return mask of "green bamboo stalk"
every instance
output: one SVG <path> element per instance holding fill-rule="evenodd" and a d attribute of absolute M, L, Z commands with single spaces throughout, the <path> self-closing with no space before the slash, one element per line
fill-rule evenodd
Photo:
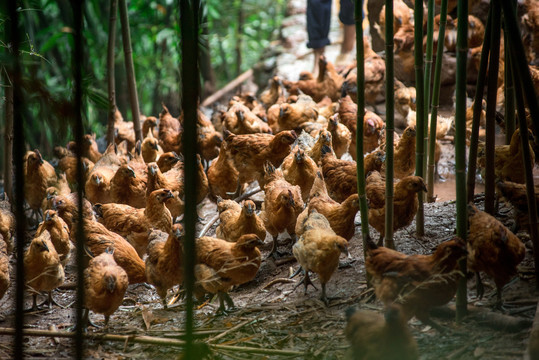
<path fill-rule="evenodd" d="M 15 184 L 14 189 L 14 197 L 10 200 L 15 209 L 16 229 L 16 257 L 20 260 L 16 262 L 15 314 L 14 324 L 15 328 L 15 334 L 13 342 L 13 355 L 15 359 L 23 359 L 25 343 L 23 330 L 25 322 L 24 302 L 25 286 L 25 272 L 23 260 L 26 231 L 26 218 L 24 208 L 25 195 L 24 186 L 25 179 L 23 165 L 25 150 L 25 141 L 24 126 L 27 121 L 23 115 L 23 110 L 25 106 L 22 91 L 22 75 L 19 51 L 20 47 L 19 14 L 16 1 L 7 1 L 7 8 L 9 19 L 9 26 L 6 26 L 6 34 L 11 44 L 11 51 L 9 52 L 8 73 L 11 80 L 13 91 L 13 155 Z"/>
<path fill-rule="evenodd" d="M 109 27 L 107 57 L 107 70 L 108 92 L 109 105 L 108 116 L 107 143 L 109 144 L 114 143 L 114 128 L 116 107 L 115 86 L 114 66 L 115 50 L 116 28 L 117 0 L 110 0 Z"/>
<path fill-rule="evenodd" d="M 515 62 L 514 67 L 518 73 L 518 78 L 521 79 L 525 97 L 528 105 L 535 133 L 539 135 L 539 106 L 536 92 L 532 80 L 518 25 L 515 9 L 511 1 L 499 1 L 502 7 L 507 28 L 507 33 L 510 38 L 509 43 L 516 48 L 514 49 L 516 56 L 512 59 Z"/>
<path fill-rule="evenodd" d="M 505 143 L 509 145 L 515 129 L 515 93 L 513 81 L 513 76 L 511 76 L 511 56 L 509 51 L 506 50 L 509 48 L 507 27 L 505 25 L 505 19 L 503 20 L 504 40 L 504 49 L 506 49 L 504 55 L 505 60 L 504 65 L 504 87 L 505 109 L 504 121 L 505 123 Z"/>
<path fill-rule="evenodd" d="M 516 43 L 509 41 L 510 48 L 505 50 L 506 52 L 510 51 L 511 55 L 511 71 L 513 78 L 513 82 L 515 85 L 515 92 L 519 123 L 521 143 L 523 152 L 523 160 L 525 165 L 526 183 L 526 188 L 528 207 L 528 214 L 530 221 L 529 229 L 532 242 L 536 276 L 539 276 L 539 246 L 539 237 L 537 223 L 538 219 L 537 206 L 535 199 L 531 156 L 529 151 L 528 136 L 524 135 L 528 133 L 528 128 L 524 105 L 524 97 L 522 93 L 531 90 L 533 95 L 535 96 L 533 89 L 527 89 L 525 78 L 526 73 L 529 75 L 529 69 L 527 72 L 520 71 L 518 62 L 518 56 L 524 56 L 522 44 L 520 40 Z M 533 106 L 537 107 L 537 98 L 531 98 L 526 95 L 530 112 Z M 507 11 L 504 6 L 504 17 L 510 19 L 506 22 L 516 22 L 516 17 Z M 512 25 L 508 33 L 514 31 Z M 539 287 L 538 283 L 535 287 Z"/>
<path fill-rule="evenodd" d="M 142 141 L 143 138 L 142 133 L 140 119 L 140 111 L 136 83 L 136 79 L 133 61 L 132 52 L 128 13 L 126 0 L 119 0 L 120 20 L 121 20 L 122 38 L 124 53 L 124 58 L 126 69 L 128 89 L 129 93 L 131 109 L 136 141 Z"/>
<path fill-rule="evenodd" d="M 195 237 L 197 216 L 196 205 L 196 173 L 196 139 L 197 109 L 200 89 L 199 82 L 198 53 L 199 55 L 198 38 L 199 0 L 180 0 L 181 56 L 182 54 L 181 69 L 182 108 L 184 113 L 184 119 L 182 141 L 183 146 L 185 181 L 185 209 L 183 223 L 185 232 L 184 243 L 184 284 L 186 291 L 186 313 L 185 318 L 186 344 L 185 359 L 196 359 L 193 332 L 194 327 L 193 314 L 194 267 L 196 258 Z"/>
<path fill-rule="evenodd" d="M 386 247 L 393 249 L 395 248 L 393 237 L 394 207 L 394 151 L 393 142 L 394 144 L 394 52 L 393 31 L 394 33 L 393 14 L 393 0 L 385 0 L 385 14 L 386 18 L 385 31 L 385 51 L 386 57 L 385 61 L 386 67 L 385 83 L 386 101 L 386 171 L 385 175 L 386 179 L 385 209 L 386 207 L 385 220 L 385 241 Z"/>
<path fill-rule="evenodd" d="M 492 11 L 492 29 L 491 34 L 484 34 L 491 37 L 491 48 L 489 61 L 487 89 L 486 129 L 485 144 L 486 155 L 485 178 L 485 213 L 494 214 L 495 192 L 495 171 L 494 167 L 495 155 L 495 119 L 498 75 L 499 69 L 500 36 L 501 26 L 501 7 L 495 2 L 491 3 Z"/>
<path fill-rule="evenodd" d="M 484 38 L 481 55 L 480 64 L 477 80 L 476 92 L 474 100 L 473 117 L 472 129 L 468 161 L 467 188 L 467 202 L 473 201 L 475 189 L 475 178 L 477 162 L 478 138 L 482 108 L 482 104 L 488 64 L 491 42 L 491 37 L 487 35 Z M 490 34 L 492 30 L 492 8 L 490 6 L 485 30 L 485 34 Z"/>
<path fill-rule="evenodd" d="M 82 82 L 83 76 L 81 63 L 82 65 L 84 57 L 83 40 L 83 1 L 76 1 L 71 3 L 73 8 L 74 24 L 74 44 L 72 62 L 73 77 L 74 85 L 74 102 L 73 107 L 75 111 L 73 132 L 75 136 L 77 164 L 76 169 L 77 187 L 76 191 L 77 195 L 78 211 L 76 223 L 76 254 L 77 274 L 76 301 L 75 358 L 81 360 L 83 359 L 84 345 L 83 331 L 86 324 L 83 324 L 83 311 L 85 295 L 84 278 L 84 271 L 86 266 L 84 245 L 85 246 L 83 203 L 84 173 L 82 161 L 83 151 L 83 138 L 84 134 L 83 121 Z"/>
<path fill-rule="evenodd" d="M 431 111 L 430 107 L 431 85 L 431 78 L 433 58 L 433 44 L 434 10 L 434 0 L 428 0 L 427 30 L 425 64 L 424 91 L 425 100 L 424 125 L 424 150 L 428 149 L 428 138 L 429 134 L 428 129 L 429 122 L 428 121 L 428 116 Z M 427 175 L 427 156 L 425 154 L 423 164 L 423 174 Z M 437 44 L 440 45 L 440 39 Z M 442 44 L 442 50 L 443 48 L 443 41 Z"/>
<path fill-rule="evenodd" d="M 357 104 L 358 106 L 356 124 L 356 154 L 358 154 L 356 162 L 357 176 L 357 188 L 359 199 L 361 222 L 361 226 L 364 254 L 365 260 L 367 256 L 366 250 L 367 248 L 366 244 L 370 237 L 368 218 L 368 210 L 365 186 L 365 175 L 363 154 L 364 130 L 363 123 L 364 125 L 365 101 L 364 94 L 365 82 L 364 59 L 363 31 L 362 24 L 362 18 L 363 0 L 355 0 L 355 17 L 356 39 L 357 76 Z"/>
<path fill-rule="evenodd" d="M 424 177 L 424 140 L 425 134 L 424 127 L 425 105 L 424 85 L 423 46 L 423 1 L 416 1 L 414 12 L 414 48 L 416 95 L 417 106 L 416 118 L 416 176 Z M 421 190 L 418 194 L 419 207 L 416 217 L 416 234 L 420 237 L 424 235 L 424 194 Z"/>
<path fill-rule="evenodd" d="M 455 129 L 455 152 L 456 174 L 456 199 L 457 221 L 457 235 L 465 240 L 467 231 L 467 213 L 466 190 L 466 144 L 465 140 L 466 132 L 466 76 L 467 54 L 468 49 L 467 40 L 468 21 L 463 20 L 468 18 L 468 0 L 458 0 L 458 19 L 462 20 L 458 22 L 457 35 L 457 61 L 456 94 Z M 457 292 L 456 309 L 456 318 L 458 322 L 464 317 L 467 311 L 467 297 L 466 278 L 462 277 L 459 281 Z M 466 265 L 466 259 L 459 260 L 459 268 L 463 274 L 467 274 Z"/>
<path fill-rule="evenodd" d="M 439 105 L 441 78 L 442 62 L 444 45 L 446 22 L 447 24 L 447 6 L 448 0 L 441 0 L 440 25 L 438 37 L 438 45 L 436 59 L 433 90 L 432 103 L 432 108 L 430 127 L 428 163 L 427 182 L 427 202 L 435 202 L 434 192 L 435 152 L 436 138 L 437 116 Z"/>

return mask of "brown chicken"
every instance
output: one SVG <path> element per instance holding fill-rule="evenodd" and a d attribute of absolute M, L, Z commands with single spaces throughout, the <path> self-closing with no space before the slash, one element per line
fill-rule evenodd
<path fill-rule="evenodd" d="M 268 161 L 264 164 L 265 178 L 265 197 L 260 216 L 263 220 L 267 231 L 273 238 L 271 254 L 273 257 L 277 252 L 277 238 L 280 233 L 286 230 L 294 241 L 296 237 L 295 233 L 296 219 L 303 209 L 304 204 L 301 195 L 301 189 L 298 185 L 293 186 L 285 180 L 281 171 L 277 169 Z"/>
<path fill-rule="evenodd" d="M 385 65 L 385 60 L 379 55 L 373 51 L 366 36 L 363 40 L 364 46 L 364 64 L 365 88 L 364 92 L 365 96 L 365 102 L 376 109 L 376 104 L 384 90 L 386 66 Z M 354 102 L 357 102 L 357 70 L 353 68 L 347 76 L 343 86 Z"/>
<path fill-rule="evenodd" d="M 234 166 L 231 160 L 227 154 L 228 148 L 228 141 L 222 141 L 221 148 L 218 158 L 210 164 L 207 173 L 207 177 L 209 185 L 209 189 L 212 196 L 216 198 L 218 196 L 224 199 L 232 198 L 237 189 L 239 178 L 239 173 Z"/>
<path fill-rule="evenodd" d="M 148 166 L 148 181 L 146 191 L 146 198 L 148 199 L 150 195 L 153 191 L 165 188 L 170 190 L 174 196 L 166 201 L 165 205 L 169 210 L 173 219 L 174 219 L 184 213 L 184 207 L 185 205 L 183 199 L 184 194 L 183 173 L 183 169 L 174 168 L 163 174 L 160 170 L 156 163 L 150 163 Z"/>
<path fill-rule="evenodd" d="M 322 287 L 321 299 L 327 306 L 329 303 L 326 293 L 326 285 L 337 268 L 339 263 L 339 257 L 341 252 L 348 255 L 348 243 L 345 239 L 335 234 L 333 230 L 324 226 L 323 221 L 317 220 L 306 225 L 306 229 L 297 242 L 293 245 L 293 253 L 305 273 L 303 281 L 306 294 L 308 284 L 313 285 L 309 277 L 309 271 L 316 273 L 320 280 Z M 314 211 L 309 214 L 309 217 L 323 217 L 323 215 Z M 322 227 L 317 225 L 322 223 Z M 309 223 L 309 219 L 305 222 Z"/>
<path fill-rule="evenodd" d="M 317 166 L 313 159 L 308 156 L 301 148 L 296 147 L 284 160 L 281 166 L 284 178 L 287 181 L 291 184 L 300 186 L 302 195 L 302 199 L 304 203 L 307 203 L 310 191 L 316 175 Z"/>
<path fill-rule="evenodd" d="M 403 24 L 408 24 L 413 23 L 413 9 L 409 8 L 404 1 L 400 0 L 395 0 L 393 6 L 393 23 L 394 21 L 393 29 L 395 34 Z M 385 14 L 385 4 L 380 11 L 379 18 L 379 28 L 378 30 L 383 40 L 385 40 L 385 25 L 386 21 Z"/>
<path fill-rule="evenodd" d="M 520 135 L 520 129 L 516 129 L 512 137 L 509 145 L 499 145 L 495 147 L 494 171 L 497 178 L 518 183 L 525 183 L 525 174 L 524 165 Z M 484 169 L 486 165 L 486 151 L 484 143 L 479 143 L 477 158 L 477 163 L 479 168 Z M 529 143 L 532 167 L 535 161 L 535 155 L 531 144 Z M 528 135 L 531 143 L 533 142 L 533 133 L 528 129 Z"/>
<path fill-rule="evenodd" d="M 522 22 L 527 33 L 524 37 L 524 42 L 529 44 L 526 48 L 528 58 L 528 62 L 534 62 L 537 66 L 537 60 L 539 57 L 539 9 L 537 0 L 525 0 L 522 4 L 525 10 L 525 13 L 522 17 Z"/>
<path fill-rule="evenodd" d="M 52 165 L 42 158 L 40 153 L 37 149 L 28 153 L 25 169 L 25 184 L 24 182 L 25 199 L 36 216 L 37 216 L 41 208 L 42 202 L 46 195 L 46 190 L 48 187 L 55 186 L 57 181 L 57 176 Z"/>
<path fill-rule="evenodd" d="M 347 199 L 350 195 L 357 193 L 357 175 L 356 163 L 351 161 L 336 159 L 329 147 L 325 146 L 322 149 L 321 163 L 324 177 L 328 191 L 329 196 L 337 202 L 342 202 Z"/>
<path fill-rule="evenodd" d="M 85 134 L 83 140 L 83 144 L 82 148 L 83 152 L 82 155 L 87 158 L 94 163 L 98 161 L 101 157 L 103 155 L 99 152 L 95 134 Z"/>
<path fill-rule="evenodd" d="M 169 152 L 174 151 L 180 154 L 181 137 L 183 130 L 179 120 L 171 115 L 167 107 L 163 105 L 163 110 L 159 116 L 159 144 L 162 148 L 164 152 Z"/>
<path fill-rule="evenodd" d="M 458 281 L 462 275 L 458 269 L 458 261 L 466 256 L 466 243 L 461 239 L 457 237 L 439 244 L 432 255 L 407 255 L 391 249 L 377 246 L 369 237 L 367 241 L 367 249 L 366 270 L 371 275 L 377 297 L 387 306 L 395 302 L 402 306 L 404 319 L 408 320 L 414 315 L 422 322 L 438 329 L 442 328 L 429 318 L 429 312 L 432 307 L 446 305 L 455 295 Z"/>
<path fill-rule="evenodd" d="M 528 211 L 528 206 L 526 190 L 526 184 L 520 184 L 508 181 L 503 181 L 498 179 L 496 183 L 496 187 L 500 195 L 513 205 L 515 214 L 515 223 L 511 231 L 516 232 L 521 227 L 528 227 L 530 223 L 530 219 Z M 539 207 L 539 185 L 535 185 L 534 194 L 538 209 Z"/>
<path fill-rule="evenodd" d="M 404 82 L 409 83 L 415 83 L 414 66 L 414 25 L 410 23 L 405 23 L 394 33 L 395 73 L 395 77 Z"/>
<path fill-rule="evenodd" d="M 181 285 L 183 281 L 183 268 L 182 263 L 183 249 L 182 242 L 184 233 L 183 228 L 179 223 L 172 226 L 172 230 L 168 237 L 162 238 L 157 237 L 150 233 L 150 238 L 155 237 L 148 245 L 148 256 L 145 261 L 146 267 L 146 276 L 148 283 L 152 284 L 156 289 L 157 293 L 162 300 L 164 307 L 167 307 L 166 299 L 167 291 L 175 285 Z"/>
<path fill-rule="evenodd" d="M 75 243 L 75 225 L 78 218 L 78 193 L 72 193 L 67 195 L 61 195 L 55 196 L 52 200 L 52 209 L 56 211 L 58 216 L 62 218 L 67 225 L 71 236 L 71 240 Z M 88 221 L 95 221 L 95 218 L 91 203 L 87 200 L 83 198 L 83 218 Z"/>
<path fill-rule="evenodd" d="M 156 117 L 152 116 L 146 116 L 143 120 L 141 114 L 142 128 L 142 134 L 148 134 L 149 131 L 151 131 L 154 138 L 158 138 L 158 120 Z"/>
<path fill-rule="evenodd" d="M 103 252 L 90 260 L 87 267 L 84 272 L 85 300 L 86 311 L 84 315 L 85 320 L 84 323 L 87 324 L 90 310 L 97 313 L 105 315 L 105 326 L 107 326 L 111 315 L 115 312 L 122 303 L 126 291 L 129 283 L 126 271 L 116 263 L 113 255 L 115 248 L 108 248 Z"/>
<path fill-rule="evenodd" d="M 299 90 L 312 97 L 315 102 L 319 102 L 326 96 L 330 97 L 333 101 L 337 101 L 340 96 L 340 92 L 344 79 L 336 70 L 334 66 L 331 62 L 327 61 L 326 57 L 321 55 L 318 64 L 318 77 L 315 79 L 311 73 L 305 72 L 301 72 L 299 81 L 295 82 L 283 81 L 284 86 L 286 87 L 290 94 L 298 94 Z"/>
<path fill-rule="evenodd" d="M 73 155 L 74 156 L 67 156 L 61 159 L 58 163 L 58 169 L 65 173 L 68 183 L 73 185 L 77 183 L 77 157 Z M 89 174 L 92 170 L 95 164 L 87 158 L 83 157 L 82 160 L 83 167 L 84 179 L 87 179 Z"/>
<path fill-rule="evenodd" d="M 277 128 L 273 128 L 273 132 L 276 132 L 284 130 L 292 130 L 299 131 L 303 123 L 314 122 L 318 119 L 319 114 L 316 102 L 309 96 L 301 94 L 295 103 L 282 103 L 280 106 Z"/>
<path fill-rule="evenodd" d="M 445 117 L 437 114 L 436 135 L 436 139 L 443 139 L 448 132 L 453 126 L 454 118 L 453 116 L 449 117 Z M 407 126 L 416 129 L 416 111 L 410 110 L 408 114 L 407 121 Z M 429 113 L 428 124 L 428 136 L 430 133 L 430 128 L 431 118 Z"/>
<path fill-rule="evenodd" d="M 106 228 L 119 234 L 127 239 L 136 250 L 141 258 L 146 252 L 149 232 L 152 228 L 169 233 L 172 228 L 172 216 L 165 204 L 166 200 L 175 197 L 169 189 L 160 189 L 152 192 L 148 197 L 145 208 L 135 208 L 128 205 L 118 204 L 113 203 L 107 204 L 95 204 L 94 209 L 99 222 L 103 224 Z"/>
<path fill-rule="evenodd" d="M 358 194 L 352 194 L 340 204 L 329 197 L 322 175 L 319 171 L 312 187 L 308 210 L 309 212 L 315 209 L 319 213 L 327 218 L 334 232 L 348 241 L 354 236 L 355 230 L 354 220 L 359 208 Z M 300 217 L 298 217 L 298 222 L 300 221 Z"/>
<path fill-rule="evenodd" d="M 332 136 L 330 131 L 323 129 L 318 135 L 314 144 L 306 153 L 313 159 L 316 164 L 319 164 L 322 156 L 322 148 L 327 147 L 331 149 L 333 156 L 335 156 L 333 149 Z"/>
<path fill-rule="evenodd" d="M 44 231 L 33 239 L 24 257 L 24 262 L 26 285 L 33 291 L 33 300 L 32 311 L 37 310 L 37 294 L 42 291 L 48 292 L 48 307 L 51 308 L 53 303 L 52 294 L 52 290 L 59 286 L 63 283 L 65 278 L 64 269 L 60 262 L 59 257 L 51 241 L 49 231 Z"/>
<path fill-rule="evenodd" d="M 44 214 L 44 220 L 37 229 L 36 236 L 42 235 L 42 232 L 49 231 L 50 239 L 59 256 L 60 262 L 64 268 L 69 259 L 71 250 L 74 246 L 70 240 L 70 232 L 68 227 L 64 220 L 57 215 L 56 211 L 52 210 L 47 210 Z"/>
<path fill-rule="evenodd" d="M 162 173 L 163 173 L 167 172 L 173 168 L 183 169 L 183 156 L 179 155 L 174 152 L 169 152 L 162 154 L 157 161 L 157 164 Z"/>
<path fill-rule="evenodd" d="M 245 234 L 255 234 L 261 239 L 265 239 L 266 235 L 266 231 L 263 220 L 255 213 L 256 207 L 252 200 L 245 200 L 242 205 L 232 200 L 223 200 L 218 198 L 217 202 L 217 206 L 219 214 L 220 223 L 216 229 L 216 237 L 231 242 L 237 242 L 240 237 Z"/>
<path fill-rule="evenodd" d="M 259 97 L 262 104 L 268 109 L 273 105 L 277 103 L 281 103 L 284 102 L 284 90 L 283 86 L 282 81 L 278 76 L 274 76 L 269 82 L 269 87 L 261 93 Z"/>
<path fill-rule="evenodd" d="M 261 254 L 258 248 L 263 245 L 263 241 L 254 234 L 247 234 L 240 237 L 237 242 L 231 243 L 224 240 L 208 237 L 201 237 L 196 240 L 197 264 L 195 268 L 196 287 L 195 294 L 199 297 L 204 293 L 218 294 L 220 303 L 219 312 L 226 313 L 225 301 L 228 309 L 234 308 L 234 304 L 228 292 L 233 285 L 240 285 L 250 281 L 256 276 L 261 263 Z"/>
<path fill-rule="evenodd" d="M 418 353 L 417 344 L 407 325 L 407 319 L 403 316 L 401 307 L 397 305 L 390 305 L 385 311 L 383 316 L 373 311 L 363 310 L 357 310 L 350 308 L 346 310 L 347 324 L 345 330 L 345 335 L 351 346 L 347 358 L 353 360 L 374 360 L 378 359 L 391 360 L 416 360 L 419 358 Z"/>
<path fill-rule="evenodd" d="M 84 221 L 84 233 L 86 240 L 86 244 L 93 255 L 97 256 L 106 251 L 107 248 L 114 249 L 114 259 L 118 265 L 122 267 L 126 271 L 128 278 L 130 284 L 134 284 L 146 282 L 145 269 L 144 261 L 139 257 L 136 251 L 130 243 L 121 236 L 109 230 L 103 225 L 96 221 L 89 221 Z M 76 229 L 71 233 L 76 235 Z"/>
<path fill-rule="evenodd" d="M 15 236 L 16 226 L 14 214 L 11 211 L 11 205 L 7 197 L 7 194 L 4 193 L 0 195 L 0 235 L 2 236 L 2 240 L 6 243 L 8 254 L 13 250 L 13 237 Z"/>
<path fill-rule="evenodd" d="M 394 188 L 394 209 L 393 230 L 396 231 L 409 225 L 415 217 L 418 207 L 417 193 L 420 191 L 427 191 L 426 185 L 421 177 L 415 176 L 407 176 L 399 181 Z M 385 180 L 381 180 L 380 173 L 374 172 L 366 178 L 366 190 L 369 207 L 369 224 L 375 228 L 380 234 L 380 238 L 377 244 L 382 245 L 385 234 Z"/>
<path fill-rule="evenodd" d="M 291 152 L 291 146 L 297 138 L 295 131 L 283 131 L 276 135 L 266 134 L 233 135 L 225 130 L 225 139 L 227 143 L 227 156 L 236 169 L 239 173 L 239 180 L 237 185 L 238 191 L 241 184 L 257 180 L 262 188 L 265 184 L 264 177 L 264 162 L 268 161 L 275 166 L 280 166 L 283 160 Z"/>
<path fill-rule="evenodd" d="M 85 184 L 85 194 L 87 199 L 94 204 L 97 203 L 108 203 L 112 201 L 110 191 L 111 185 L 111 181 L 122 162 L 117 153 L 117 149 L 116 145 L 109 145 L 109 146 L 99 161 L 97 161 L 89 175 L 88 179 Z"/>
<path fill-rule="evenodd" d="M 473 48 L 482 45 L 484 40 L 485 32 L 485 28 L 483 24 L 480 19 L 472 15 L 468 15 L 468 47 Z M 458 26 L 458 19 L 454 19 L 454 25 L 456 29 Z"/>
<path fill-rule="evenodd" d="M 477 294 L 479 298 L 483 298 L 484 290 L 479 273 L 481 270 L 494 279 L 497 291 L 497 306 L 501 308 L 502 302 L 502 292 L 503 288 L 517 273 L 517 266 L 524 258 L 526 250 L 524 245 L 517 236 L 516 236 L 499 221 L 489 214 L 479 210 L 471 202 L 468 206 L 468 221 L 469 227 L 467 241 L 468 256 L 467 261 L 469 269 L 476 272 L 477 286 Z"/>
<path fill-rule="evenodd" d="M 451 52 L 456 52 L 456 24 L 449 15 L 446 17 L 445 34 L 445 38 L 442 42 L 441 46 L 445 46 L 446 51 Z M 440 14 L 438 14 L 434 17 L 433 32 L 433 54 L 437 54 L 437 49 L 439 42 L 439 33 L 441 18 Z M 423 45 L 424 51 L 426 51 L 426 36 L 424 36 Z"/>
<path fill-rule="evenodd" d="M 329 118 L 327 129 L 331 134 L 332 140 L 332 146 L 334 150 L 336 157 L 340 159 L 349 149 L 351 142 L 351 133 L 349 129 L 344 125 L 339 122 L 337 113 Z"/>
<path fill-rule="evenodd" d="M 415 162 L 416 132 L 415 128 L 407 127 L 400 138 L 398 143 L 394 150 L 394 177 L 398 179 L 402 179 L 413 174 L 415 170 Z M 385 173 L 385 162 L 381 169 L 381 173 Z"/>
<path fill-rule="evenodd" d="M 268 124 L 263 121 L 257 116 L 246 106 L 240 102 L 234 102 L 223 116 L 223 125 L 225 129 L 237 135 L 259 133 L 272 133 L 272 131 Z"/>
<path fill-rule="evenodd" d="M 85 199 L 83 199 L 84 226 L 83 229 L 86 240 L 86 244 L 94 255 L 98 255 L 105 251 L 108 247 L 115 248 L 114 257 L 117 263 L 127 272 L 130 283 L 140 283 L 146 281 L 145 274 L 144 263 L 140 258 L 131 244 L 119 235 L 109 230 L 103 225 L 95 220 L 94 214 L 91 204 Z M 76 220 L 78 219 L 77 194 L 73 193 L 68 196 L 56 196 L 53 202 L 54 208 L 58 214 L 66 223 L 69 227 L 72 241 L 76 240 Z"/>
<path fill-rule="evenodd" d="M 10 274 L 9 255 L 9 251 L 6 242 L 5 242 L 2 234 L 0 232 L 0 298 L 1 300 L 9 288 L 10 284 Z"/>
<path fill-rule="evenodd" d="M 339 100 L 339 121 L 343 124 L 351 131 L 351 143 L 349 147 L 349 151 L 353 158 L 356 159 L 356 139 L 357 105 L 352 100 L 349 95 L 347 95 Z M 364 141 L 363 154 L 369 153 L 378 147 L 380 135 L 384 122 L 378 115 L 370 111 L 366 111 L 363 119 L 364 133 Z"/>
<path fill-rule="evenodd" d="M 137 177 L 137 176 L 133 168 L 129 165 L 122 165 L 116 172 L 111 181 L 110 192 L 112 203 L 126 204 L 136 208 L 143 208 L 146 204 L 146 194 L 147 178 Z"/>
<path fill-rule="evenodd" d="M 141 149 L 143 159 L 145 163 L 155 162 L 159 157 L 159 156 L 163 154 L 163 151 L 158 144 L 158 140 L 154 137 L 151 128 L 142 142 Z"/>
<path fill-rule="evenodd" d="M 383 164 L 385 160 L 386 155 L 384 150 L 378 149 L 366 155 L 364 159 L 364 167 L 365 169 L 363 173 L 368 174 L 373 171 L 377 171 L 380 172 Z"/>
<path fill-rule="evenodd" d="M 406 119 L 408 115 L 411 110 L 416 111 L 416 91 L 415 87 L 407 87 L 401 82 L 395 79 L 395 91 L 394 95 L 395 99 L 395 108 L 400 115 L 405 119 Z"/>
<path fill-rule="evenodd" d="M 135 135 L 134 126 L 133 122 L 128 122 L 124 121 L 123 117 L 118 109 L 116 109 L 115 116 L 115 121 L 114 125 L 115 131 L 115 143 L 120 144 L 121 142 L 126 141 L 127 145 L 129 151 L 135 147 L 136 138 Z"/>

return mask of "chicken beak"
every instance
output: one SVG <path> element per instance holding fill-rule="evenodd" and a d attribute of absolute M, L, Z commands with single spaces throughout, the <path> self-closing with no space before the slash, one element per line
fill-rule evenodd
<path fill-rule="evenodd" d="M 290 207 L 294 207 L 295 206 L 295 202 L 293 198 L 294 197 L 290 197 L 289 199 L 289 203 L 288 203 Z"/>
<path fill-rule="evenodd" d="M 244 120 L 244 115 L 243 111 L 239 110 L 237 112 L 236 110 L 236 115 L 239 120 L 239 121 L 243 122 Z"/>
<path fill-rule="evenodd" d="M 348 259 L 352 259 L 352 257 L 350 253 L 346 247 L 344 251 L 344 252 L 346 255 Z"/>
<path fill-rule="evenodd" d="M 51 200 L 55 195 L 47 193 L 46 196 L 47 201 Z"/>
<path fill-rule="evenodd" d="M 42 251 L 46 251 L 48 252 L 50 251 L 48 245 L 44 242 L 42 242 Z"/>
<path fill-rule="evenodd" d="M 45 221 L 47 222 L 51 220 L 51 217 L 49 212 L 47 212 L 45 216 Z"/>
<path fill-rule="evenodd" d="M 157 170 L 156 170 L 155 166 L 150 166 L 149 169 L 149 171 L 152 176 L 155 175 Z"/>
<path fill-rule="evenodd" d="M 102 182 L 102 180 L 100 176 L 96 176 L 95 178 L 95 182 L 97 186 L 98 185 L 99 186 Z"/>
<path fill-rule="evenodd" d="M 281 107 L 280 106 L 279 117 L 279 118 L 283 118 L 284 117 L 284 113 L 285 113 L 283 108 Z"/>
<path fill-rule="evenodd" d="M 136 175 L 134 170 L 130 167 L 128 167 L 129 172 L 131 177 L 134 178 L 136 178 Z"/>
<path fill-rule="evenodd" d="M 422 189 L 424 192 L 428 192 L 427 188 L 425 184 L 426 183 L 422 183 Z"/>
<path fill-rule="evenodd" d="M 152 149 L 153 148 L 155 150 L 159 150 L 159 148 L 157 142 L 153 143 Z"/>
<path fill-rule="evenodd" d="M 167 193 L 166 198 L 167 199 L 173 198 L 175 197 L 173 193 L 169 190 Z"/>

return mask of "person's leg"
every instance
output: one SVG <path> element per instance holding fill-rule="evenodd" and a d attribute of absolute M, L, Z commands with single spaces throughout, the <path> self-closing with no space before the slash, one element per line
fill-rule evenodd
<path fill-rule="evenodd" d="M 337 58 L 336 62 L 336 66 L 347 65 L 350 61 L 352 57 L 350 52 L 353 50 L 355 43 L 355 30 L 354 7 L 354 2 L 351 0 L 341 0 L 340 5 L 339 18 L 343 25 L 343 41 L 342 41 L 340 54 Z"/>
<path fill-rule="evenodd" d="M 308 40 L 307 47 L 313 49 L 315 59 L 313 72 L 316 72 L 318 68 L 318 62 L 319 58 L 324 52 L 324 47 L 330 43 L 328 36 L 329 34 L 331 15 L 331 0 L 307 0 L 307 26 Z"/>

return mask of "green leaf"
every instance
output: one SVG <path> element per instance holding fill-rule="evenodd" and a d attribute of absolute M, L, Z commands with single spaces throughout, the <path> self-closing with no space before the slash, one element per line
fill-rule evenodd
<path fill-rule="evenodd" d="M 42 53 L 46 52 L 56 46 L 57 43 L 59 38 L 60 38 L 65 34 L 60 32 L 53 35 L 41 46 L 40 51 Z"/>

